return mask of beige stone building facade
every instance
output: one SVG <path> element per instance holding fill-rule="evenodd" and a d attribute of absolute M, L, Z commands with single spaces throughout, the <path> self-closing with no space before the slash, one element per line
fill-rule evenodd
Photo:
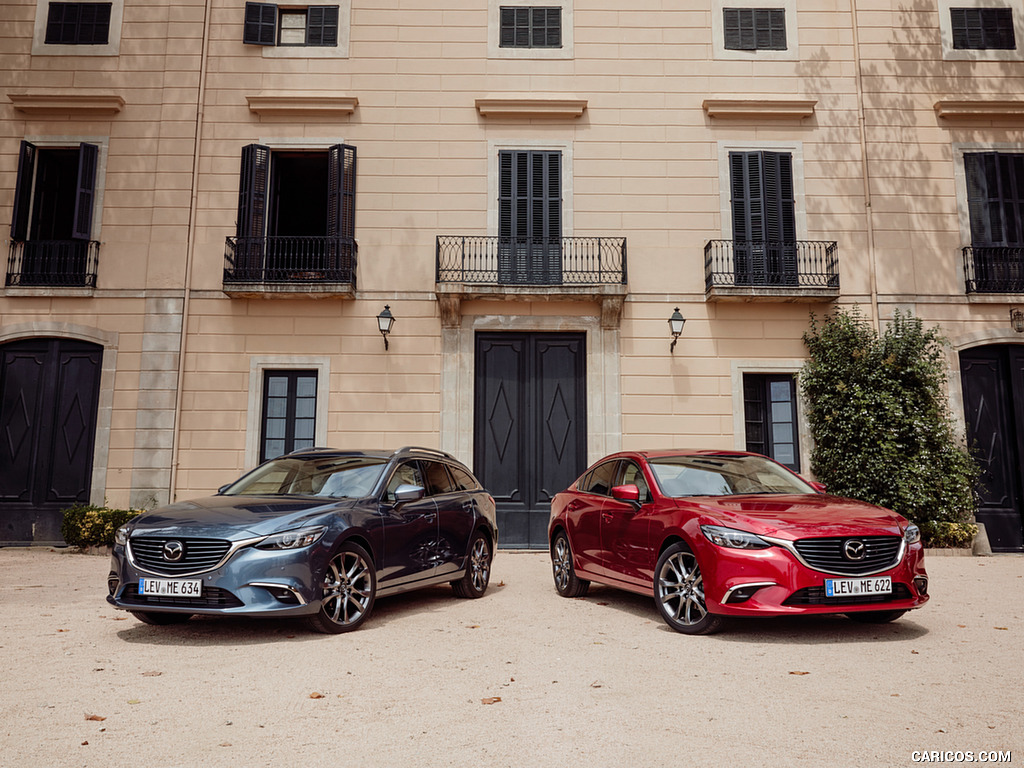
<path fill-rule="evenodd" d="M 210 493 L 266 457 L 309 444 L 374 448 L 418 444 L 442 448 L 470 464 L 500 502 L 503 544 L 543 548 L 548 499 L 590 462 L 620 447 L 740 448 L 767 452 L 806 474 L 810 449 L 796 382 L 810 316 L 854 305 L 875 325 L 907 309 L 949 337 L 950 400 L 968 435 L 983 447 L 990 488 L 981 513 L 996 549 L 1020 550 L 1024 489 L 1024 335 L 1012 330 L 1011 309 L 1024 305 L 1024 6 L 1023 0 L 702 0 L 696 3 L 642 0 L 621 6 L 595 0 L 335 0 L 282 4 L 221 0 L 6 1 L 0 8 L 0 221 L 9 226 L 6 278 L 0 293 L 0 543 L 60 542 L 57 510 L 74 501 L 141 507 Z M 395 321 L 385 348 L 377 317 L 387 306 Z M 677 308 L 687 323 L 675 342 L 668 321 Z"/>

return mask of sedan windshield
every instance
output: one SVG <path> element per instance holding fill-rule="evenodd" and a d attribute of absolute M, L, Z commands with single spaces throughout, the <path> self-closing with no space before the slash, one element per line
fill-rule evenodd
<path fill-rule="evenodd" d="M 263 464 L 224 490 L 224 495 L 270 495 L 275 496 L 296 495 L 335 498 L 364 498 L 372 492 L 387 462 L 383 459 L 363 457 L 341 457 L 306 459 L 284 457 Z"/>
<path fill-rule="evenodd" d="M 758 456 L 706 455 L 686 455 L 654 458 L 648 461 L 663 494 L 672 497 L 701 496 L 717 496 L 751 494 L 800 494 L 815 493 L 814 489 L 800 478 L 774 462 Z"/>

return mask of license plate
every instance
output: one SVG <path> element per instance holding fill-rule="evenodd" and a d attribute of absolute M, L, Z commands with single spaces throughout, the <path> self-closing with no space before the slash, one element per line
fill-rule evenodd
<path fill-rule="evenodd" d="M 848 596 L 888 594 L 892 594 L 892 582 L 890 577 L 874 577 L 859 579 L 825 579 L 826 598 L 836 598 Z"/>
<path fill-rule="evenodd" d="M 139 579 L 139 593 L 143 595 L 167 597 L 201 597 L 201 580 L 175 580 L 153 579 Z"/>

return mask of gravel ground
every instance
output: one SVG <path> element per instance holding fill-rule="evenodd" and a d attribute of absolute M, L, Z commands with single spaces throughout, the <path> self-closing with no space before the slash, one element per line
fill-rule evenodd
<path fill-rule="evenodd" d="M 0 548 L 0 766 L 238 766 L 343 765 L 356 767 L 519 766 L 911 766 L 922 750 L 930 762 L 1009 751 L 1014 765 L 1024 762 L 1024 557 L 929 557 L 932 601 L 890 626 L 859 625 L 840 616 L 741 622 L 721 634 L 694 638 L 673 633 L 658 617 L 650 599 L 595 586 L 585 599 L 565 600 L 554 593 L 546 553 L 498 552 L 490 589 L 482 600 L 457 600 L 446 587 L 380 600 L 364 629 L 342 636 L 311 635 L 300 622 L 196 618 L 185 625 L 153 628 L 109 607 L 104 599 L 108 559 L 43 548 Z"/>

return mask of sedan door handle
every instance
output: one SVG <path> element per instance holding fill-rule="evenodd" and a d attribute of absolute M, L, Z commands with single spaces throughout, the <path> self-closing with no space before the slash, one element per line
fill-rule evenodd
<path fill-rule="evenodd" d="M 610 523 L 613 521 L 614 517 L 611 513 L 602 513 L 601 517 L 603 522 Z"/>

